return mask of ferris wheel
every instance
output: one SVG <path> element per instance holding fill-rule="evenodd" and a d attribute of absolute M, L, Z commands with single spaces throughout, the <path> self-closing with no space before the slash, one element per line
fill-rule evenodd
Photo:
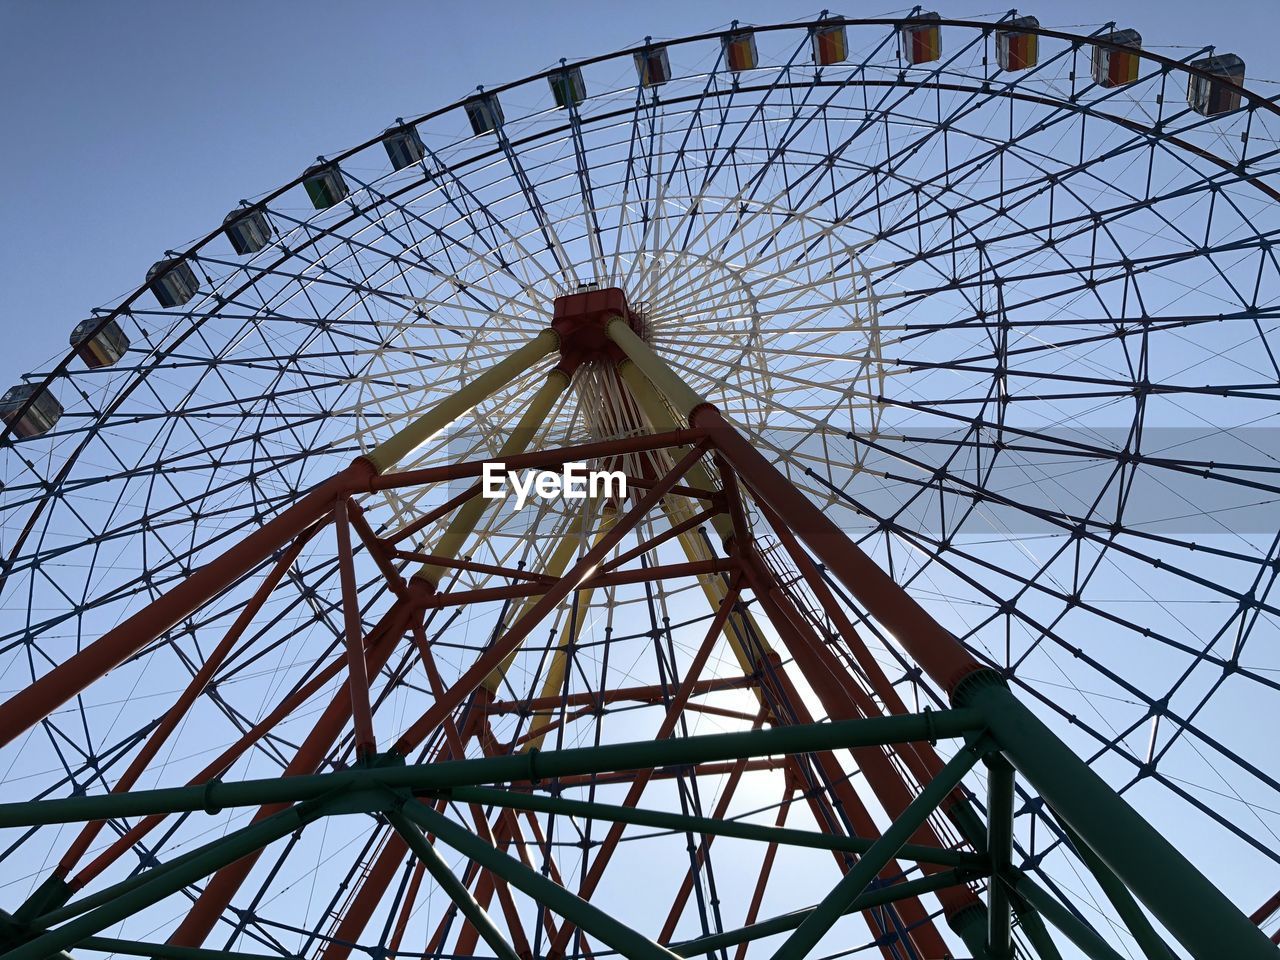
<path fill-rule="evenodd" d="M 1068 35 L 1013 13 L 994 21 L 950 21 L 918 8 L 908 17 L 747 26 L 645 44 L 476 92 L 313 163 L 284 187 L 240 201 L 208 235 L 158 258 L 135 293 L 69 326 L 70 351 L 3 397 L 0 960 L 111 953 L 178 960 L 385 957 L 1070 957 L 1271 956 L 1280 933 L 1280 771 L 1272 729 L 1278 694 L 1280 302 L 1280 108 L 1245 87 L 1245 64 L 1208 47 L 1176 60 L 1145 48 L 1131 27 Z M 605 478 L 571 494 L 572 464 Z M 491 498 L 484 465 L 502 463 Z"/>

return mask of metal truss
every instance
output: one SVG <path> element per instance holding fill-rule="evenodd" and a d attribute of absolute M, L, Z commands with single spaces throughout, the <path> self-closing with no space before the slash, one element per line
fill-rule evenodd
<path fill-rule="evenodd" d="M 86 951 L 169 957 L 550 956 L 851 953 L 937 960 L 960 938 L 973 957 L 1058 956 L 1057 937 L 1088 957 L 1261 956 L 1255 927 L 1275 930 L 1280 778 L 1258 723 L 1276 694 L 1277 469 L 1267 439 L 1277 397 L 1276 102 L 1243 88 L 1238 110 L 1203 117 L 1183 97 L 1202 49 L 1179 60 L 1143 50 L 1137 81 L 1111 89 L 1090 82 L 1090 56 L 1112 41 L 1038 28 L 1039 62 L 1021 73 L 997 69 L 992 45 L 1006 21 L 946 21 L 939 60 L 910 65 L 899 44 L 905 19 L 833 19 L 755 28 L 761 64 L 731 71 L 715 33 L 669 43 L 675 75 L 659 89 L 634 84 L 630 50 L 582 62 L 591 96 L 552 110 L 543 75 L 487 91 L 510 102 L 503 126 L 472 136 L 459 104 L 409 121 L 428 134 L 420 163 L 387 172 L 379 137 L 336 156 L 353 192 L 323 212 L 299 213 L 300 179 L 255 199 L 276 235 L 254 256 L 231 256 L 220 229 L 179 251 L 201 284 L 189 304 L 158 310 L 143 289 L 95 315 L 126 330 L 133 346 L 114 367 L 82 370 L 74 352 L 29 378 L 60 397 L 66 413 L 47 437 L 4 443 L 2 539 L 5 801 L 0 853 L 7 944 L 24 956 Z M 409 782 L 304 796 L 226 793 L 241 785 L 377 779 L 504 759 L 540 764 L 588 745 L 674 751 L 716 729 L 756 740 L 910 718 L 934 722 L 976 712 L 974 727 L 892 741 L 793 742 L 787 749 L 505 775 L 440 792 Z M 483 462 L 535 469 L 582 459 L 626 472 L 631 500 L 513 512 L 475 498 Z M 614 328 L 610 363 L 556 364 L 555 301 L 581 284 L 619 285 L 644 317 L 636 338 Z M 813 30 L 845 26 L 850 59 L 820 68 L 809 60 Z M 205 792 L 206 807 L 110 806 L 167 789 Z M 843 879 L 829 902 L 791 896 L 832 864 Z M 624 931 L 635 886 L 664 901 Z"/>

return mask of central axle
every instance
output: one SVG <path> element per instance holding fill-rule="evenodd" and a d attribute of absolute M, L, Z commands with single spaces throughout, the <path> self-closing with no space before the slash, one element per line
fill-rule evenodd
<path fill-rule="evenodd" d="M 584 361 L 595 360 L 614 365 L 626 357 L 620 347 L 606 336 L 605 326 L 615 317 L 625 318 L 633 331 L 647 341 L 647 334 L 641 313 L 632 309 L 623 290 L 618 287 L 602 287 L 593 284 L 580 287 L 576 292 L 556 297 L 551 327 L 560 337 L 561 360 L 558 366 L 571 376 Z"/>

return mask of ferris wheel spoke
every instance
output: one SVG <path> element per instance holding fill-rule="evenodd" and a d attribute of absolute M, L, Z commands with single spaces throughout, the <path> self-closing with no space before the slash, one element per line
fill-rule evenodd
<path fill-rule="evenodd" d="M 502 311 L 495 309 L 495 304 L 511 301 L 511 296 L 461 277 L 428 261 L 407 261 L 402 254 L 380 249 L 352 234 L 336 235 L 330 231 L 312 236 L 309 246 L 321 239 L 333 241 L 348 252 L 337 261 L 356 264 L 361 255 L 379 262 L 392 264 L 405 273 L 425 266 L 429 275 L 437 284 L 446 283 L 452 288 L 451 297 L 459 301 L 457 307 L 465 306 L 467 301 L 482 315 L 489 316 Z M 354 278 L 338 271 L 336 263 L 326 263 L 323 258 L 310 265 L 311 273 L 284 269 L 282 264 L 272 266 L 266 273 L 274 281 L 288 281 L 296 286 L 291 295 L 305 295 L 312 286 L 350 298 L 362 297 L 373 299 L 393 308 L 404 305 L 409 309 L 421 298 L 412 294 L 359 282 Z M 439 305 L 450 310 L 455 308 L 455 303 L 445 301 Z M 477 293 L 489 297 L 491 302 L 481 300 Z M 293 250 L 290 255 L 296 259 L 300 251 Z M 308 229 L 307 224 L 301 223 L 298 229 Z M 318 311 L 317 315 L 323 316 L 325 311 Z"/>
<path fill-rule="evenodd" d="M 1009 190 L 1016 192 L 1018 189 L 1037 188 L 1037 181 L 1033 181 L 1024 187 L 1013 186 L 1006 189 L 1005 185 L 1001 182 L 1001 193 L 994 195 L 1001 198 L 1003 205 L 1008 205 Z M 1055 173 L 1052 183 L 1055 184 L 1073 172 L 1087 169 L 1087 165 L 1082 161 L 1074 170 L 1061 173 Z M 1134 199 L 1131 209 L 1144 209 L 1150 207 L 1150 195 L 1144 200 Z M 935 179 L 940 180 L 946 176 L 949 190 L 953 185 L 951 181 L 955 180 L 949 169 L 943 173 L 937 175 Z M 998 147 L 982 160 L 987 161 L 991 160 L 995 155 L 1003 152 L 1004 147 Z M 917 185 L 910 191 L 904 190 L 900 197 L 904 198 L 914 192 L 918 198 L 920 189 Z M 893 230 L 882 230 L 881 235 L 890 240 L 893 236 Z M 970 201 L 976 204 L 989 205 L 990 197 L 977 201 Z M 1138 138 L 1133 143 L 1134 149 L 1146 142 L 1143 138 Z M 912 227 L 909 221 L 904 219 L 902 229 L 911 229 Z M 936 216 L 939 221 L 944 220 L 944 215 L 940 214 Z M 922 222 L 918 221 L 914 229 L 918 229 L 922 226 Z M 877 197 L 877 208 L 882 203 Z M 1040 186 L 1038 190 L 1044 190 Z M 1201 187 L 1197 189 L 1205 189 Z"/>
<path fill-rule="evenodd" d="M 1049 627 L 1035 621 L 1021 610 L 1003 600 L 999 594 L 981 585 L 977 580 L 963 573 L 958 566 L 939 553 L 934 555 L 932 561 L 965 580 L 971 587 L 979 588 L 990 597 L 995 611 L 1024 620 L 1040 636 L 1049 638 L 1077 658 L 1082 658 L 1107 679 L 1144 703 L 1148 709 L 1158 706 L 1157 700 L 1079 650 Z M 1264 773 L 1188 721 L 1183 721 L 1180 728 L 1193 734 L 1232 762 L 1265 781 L 1271 780 Z M 962 550 L 948 550 L 949 553 L 1006 576 L 1007 572 Z M 922 536 L 915 531 L 898 527 L 895 533 L 908 539 L 923 542 Z M 1118 739 L 1097 736 L 1106 749 L 1117 749 Z M 1205 660 L 1225 670 L 1233 665 L 1204 655 Z M 1028 580 L 1025 585 L 1028 589 L 1045 590 L 1044 584 Z M 1081 607 L 1101 617 L 1115 616 L 1097 608 Z M 1149 636 L 1177 646 L 1177 641 L 1148 632 Z M 1200 658 L 1204 652 L 1184 647 L 1186 651 Z M 1259 683 L 1270 683 L 1265 677 L 1253 677 Z M 1139 767 L 1142 762 L 1133 757 L 1134 764 Z M 1021 683 L 1030 692 L 1035 687 Z M 887 518 L 880 518 L 886 523 L 893 525 Z M 1160 706 L 1162 714 L 1168 707 Z M 1044 697 L 1039 691 L 1035 691 L 1037 696 Z"/>
<path fill-rule="evenodd" d="M 444 162 L 430 147 L 426 147 L 426 155 L 433 160 L 436 169 L 458 192 L 457 198 L 445 192 L 449 206 L 477 234 L 481 233 L 473 221 L 477 213 L 483 215 L 488 230 L 492 248 L 496 251 L 502 246 L 496 241 L 496 234 L 501 233 L 512 246 L 518 255 L 516 261 L 527 269 L 536 268 L 544 281 L 551 282 L 554 276 L 550 269 L 537 260 L 532 252 L 510 230 L 506 222 L 491 211 L 490 205 L 482 201 L 467 181 L 456 172 L 451 165 Z M 545 295 L 539 292 L 527 273 L 524 279 L 524 294 L 545 301 Z"/>
<path fill-rule="evenodd" d="M 1142 453 L 1136 449 L 1125 450 L 1086 442 L 1077 435 L 1067 436 L 1012 425 L 1007 422 L 998 426 L 998 439 L 994 441 L 966 440 L 966 444 L 1050 456 L 1079 457 L 1084 460 L 1098 460 L 1125 463 L 1193 476 L 1204 477 L 1207 471 L 1213 481 L 1271 492 L 1276 489 L 1272 484 L 1233 475 L 1224 471 L 1255 472 L 1274 472 L 1270 465 L 1261 463 L 1250 464 L 1190 459 L 1185 460 Z M 894 399 L 893 405 L 930 414 L 958 427 L 971 425 L 973 421 L 968 416 L 945 409 L 955 401 L 940 400 L 930 403 Z M 946 439 L 904 436 L 918 443 L 949 443 Z M 1039 445 L 1020 446 L 1008 443 L 1007 436 L 1019 437 Z M 989 429 L 996 425 L 982 424 Z"/>
<path fill-rule="evenodd" d="M 644 86 L 637 86 L 634 106 L 628 125 L 627 153 L 624 170 L 621 180 L 620 197 L 616 205 L 617 221 L 612 230 L 615 238 L 613 250 L 608 261 L 610 265 L 607 276 L 621 279 L 624 275 L 623 266 L 624 249 L 644 250 L 644 241 L 636 234 L 631 212 L 634 204 L 639 203 L 641 211 L 640 219 L 644 230 L 648 229 L 651 194 L 654 178 L 654 144 L 658 134 L 658 114 L 655 104 L 645 99 Z M 631 274 L 627 273 L 627 283 L 631 282 Z M 647 134 L 642 128 L 642 122 L 647 126 Z"/>
<path fill-rule="evenodd" d="M 1096 274 L 1099 265 L 1102 269 L 1119 270 L 1122 273 L 1114 273 L 1103 278 L 1103 282 L 1113 282 L 1117 279 L 1123 279 L 1127 284 L 1133 278 L 1135 270 L 1139 265 L 1128 257 L 1123 257 L 1123 259 L 1106 264 L 1093 264 L 1089 273 L 1087 285 L 1091 288 L 1098 283 Z M 1159 257 L 1152 257 L 1151 262 L 1142 265 L 1142 270 L 1147 271 L 1154 269 L 1158 266 L 1165 266 L 1165 261 L 1188 260 L 1184 255 L 1167 255 Z M 1050 250 L 1051 246 L 1052 229 L 1057 224 L 1049 223 L 1042 227 L 1034 228 L 1034 232 L 1044 231 L 1045 236 L 1041 240 L 1044 250 Z M 1098 221 L 1095 216 L 1091 216 L 1092 224 L 1090 228 L 1080 223 L 1080 232 L 1075 236 L 1083 236 L 1091 231 L 1096 237 Z M 1042 274 L 1033 274 L 1031 279 L 1041 279 L 1045 276 L 1069 274 L 1073 269 Z M 973 284 L 967 284 L 958 277 L 947 283 L 947 289 L 954 283 L 958 289 Z M 1011 256 L 1002 265 L 1015 264 L 1025 258 L 1020 252 L 1018 256 Z M 1134 209 L 1147 210 L 1152 208 L 1150 202 L 1136 201 Z M 966 280 L 971 280 L 977 275 L 979 286 L 982 282 L 982 273 L 971 274 Z M 1006 280 L 1027 279 L 1023 276 L 1007 276 Z M 1062 242 L 1065 238 L 1060 233 L 1057 242 Z M 1211 254 L 1216 251 L 1211 251 L 1207 262 L 1213 262 Z M 1171 224 L 1166 225 L 1171 230 L 1177 229 Z M 991 269 L 998 269 L 1001 265 L 993 265 Z M 908 306 L 911 301 L 906 301 L 903 306 Z M 1079 288 L 1072 292 L 1084 292 Z M 1047 296 L 1040 299 L 1047 300 Z"/>
<path fill-rule="evenodd" d="M 895 101 L 890 102 L 893 94 L 892 88 L 887 88 L 882 92 L 880 101 L 873 108 L 869 106 L 865 111 L 867 119 L 863 120 L 852 134 L 839 143 L 832 155 L 840 155 L 863 134 L 874 127 L 874 121 L 870 118 L 874 108 L 886 117 L 891 110 L 899 108 L 919 90 L 924 88 L 924 84 L 910 88 Z M 788 208 L 794 209 L 796 205 L 791 199 L 792 188 L 807 180 L 812 181 L 800 199 L 802 203 L 813 190 L 817 189 L 821 173 L 825 164 L 813 164 L 795 181 L 790 183 L 782 190 L 774 194 L 763 206 L 781 203 L 785 198 Z M 741 190 L 731 203 L 751 202 L 756 200 L 755 190 L 763 181 L 763 173 L 768 167 L 767 162 L 758 174 L 749 181 L 753 191 L 745 197 Z M 851 72 L 831 93 L 829 100 L 834 100 L 844 85 L 853 81 L 857 74 Z M 969 48 L 965 46 L 947 61 L 932 71 L 935 75 L 941 72 L 947 64 L 954 62 Z M 735 231 L 739 232 L 751 222 L 753 214 L 748 213 L 735 222 Z M 810 211 L 820 208 L 826 202 L 823 198 L 804 210 L 803 215 L 809 215 Z M 677 276 L 670 279 L 670 287 L 681 282 L 682 278 Z M 697 239 L 704 239 L 712 225 L 708 225 Z M 886 45 L 890 42 L 890 37 L 886 37 L 881 43 Z M 781 152 L 784 146 L 781 142 L 776 152 Z M 795 136 L 804 129 L 803 125 L 797 130 Z M 727 204 L 721 211 L 727 209 Z"/>
<path fill-rule="evenodd" d="M 581 209 L 583 217 L 583 232 L 589 244 L 594 277 L 603 278 L 608 275 L 601 239 L 602 230 L 600 218 L 596 207 L 590 167 L 588 162 L 589 152 L 583 136 L 582 122 L 577 103 L 570 97 L 566 106 L 569 115 L 571 136 Z"/>
<path fill-rule="evenodd" d="M 491 240 L 489 251 L 473 249 L 465 239 L 453 235 L 446 229 L 431 222 L 412 206 L 399 202 L 396 196 L 382 193 L 373 184 L 361 183 L 361 187 L 384 203 L 388 204 L 399 213 L 409 236 L 403 239 L 386 226 L 386 217 L 371 218 L 367 208 L 361 209 L 360 214 L 368 224 L 378 230 L 388 241 L 401 246 L 405 254 L 413 254 L 421 265 L 426 267 L 434 274 L 457 278 L 461 265 L 455 262 L 455 253 L 467 255 L 471 265 L 489 269 L 492 278 L 501 272 L 520 285 L 522 295 L 536 294 L 527 277 L 523 279 L 513 272 L 512 266 L 501 254 L 500 246 Z M 415 224 L 440 243 L 441 253 L 448 261 L 448 269 L 442 273 L 432 261 L 416 252 L 423 246 L 423 242 L 413 235 L 411 227 Z M 455 203 L 453 208 L 464 217 L 464 222 L 475 231 L 475 226 L 469 214 L 463 212 Z M 397 279 L 407 283 L 412 274 L 410 270 L 404 270 Z M 527 266 L 531 258 L 525 256 L 519 261 Z M 544 271 L 543 276 L 550 280 L 550 274 Z M 513 240 L 509 231 L 503 231 Z"/>
<path fill-rule="evenodd" d="M 992 604 L 991 619 L 999 615 L 1016 617 L 1027 625 L 1041 640 L 1048 639 L 1074 657 L 1083 657 L 1088 665 L 1130 695 L 1136 697 L 1149 708 L 1156 703 L 1156 697 L 1143 691 L 1094 659 L 1082 654 L 1077 647 L 1047 625 L 1024 613 L 1006 597 L 987 586 L 982 586 L 980 591 L 988 596 Z M 922 534 L 897 524 L 885 517 L 878 517 L 879 521 L 910 542 L 917 542 L 930 556 L 930 563 L 938 565 L 960 578 L 971 588 L 977 588 L 979 582 L 975 577 L 965 573 L 948 556 L 963 560 L 989 573 L 1007 577 L 1009 572 L 970 551 L 949 547 L 945 554 L 938 549 L 940 543 L 929 543 Z M 1116 614 L 1087 601 L 1069 597 L 1067 592 L 1033 578 L 1020 580 L 1021 590 L 1049 594 L 1060 600 L 1070 599 L 1081 610 L 1099 618 L 1122 625 L 1126 622 Z M 1146 636 L 1189 656 L 1201 659 L 1224 671 L 1233 668 L 1233 663 L 1154 631 L 1149 631 Z M 1008 666 L 1015 676 L 1026 658 L 1040 641 Z M 1276 683 L 1261 675 L 1252 675 L 1249 679 L 1273 688 Z M 1235 761 L 1243 765 L 1244 761 L 1236 756 Z"/>
<path fill-rule="evenodd" d="M 710 144 L 706 141 L 706 128 L 702 122 L 704 105 L 713 84 L 718 82 L 719 71 L 713 71 L 702 97 L 692 114 L 677 154 L 687 171 L 687 158 L 695 152 L 690 146 L 695 123 L 702 140 L 700 152 L 706 156 L 701 184 L 697 188 L 685 217 L 687 222 L 678 248 L 672 246 L 680 232 L 676 229 L 669 230 L 665 243 L 655 252 L 655 259 L 682 254 L 691 244 L 702 240 L 715 228 L 717 220 L 730 205 L 742 203 L 745 189 L 757 175 L 750 176 L 744 185 L 738 172 L 738 151 L 753 123 L 761 118 L 770 105 L 770 98 L 784 89 L 783 80 L 806 45 L 803 41 L 792 52 L 772 83 L 760 91 L 761 95 L 728 145 L 721 150 L 721 140 L 725 133 L 728 115 L 733 108 L 732 99 L 738 84 L 736 76 L 720 116 L 720 120 Z M 728 165 L 732 165 L 740 190 L 709 222 L 705 221 L 705 199 L 716 178 Z M 781 137 L 798 136 L 809 121 L 801 119 L 803 115 L 800 109 L 795 109 Z M 704 228 L 695 236 L 694 231 L 695 217 L 704 217 Z M 666 295 L 669 286 L 651 291 L 651 296 Z M 674 166 L 667 178 L 667 188 L 671 186 L 676 170 Z M 780 148 L 770 152 L 771 159 L 780 152 Z M 805 96 L 806 102 L 813 88 L 809 88 Z M 717 150 L 722 156 L 716 159 Z"/>
<path fill-rule="evenodd" d="M 499 147 L 509 166 L 523 195 L 527 213 L 533 218 L 551 256 L 566 288 L 574 288 L 580 281 L 574 265 L 544 208 L 534 183 L 529 177 L 517 153 L 500 126 L 496 132 L 499 140 Z"/>
<path fill-rule="evenodd" d="M 1052 527 L 1126 556 L 1135 561 L 1155 565 L 1161 570 L 1182 578 L 1197 586 L 1240 602 L 1245 597 L 1241 593 L 1162 558 L 1154 558 L 1110 535 L 1111 522 L 1103 517 L 1073 515 L 1060 508 L 1051 510 L 1020 502 L 992 490 L 980 490 L 975 483 L 944 469 L 911 457 L 902 450 L 894 450 L 893 456 L 921 469 L 924 479 L 902 474 L 892 474 L 892 479 L 905 484 L 920 485 L 926 490 L 933 477 L 952 485 L 958 498 L 966 499 L 976 494 L 986 501 L 1030 516 Z M 1169 545 L 1182 545 L 1177 539 L 1149 532 L 1137 527 L 1129 527 L 1124 530 L 1125 537 Z M 1259 609 L 1274 615 L 1279 609 L 1263 603 Z M 861 441 L 873 445 L 872 441 Z"/>

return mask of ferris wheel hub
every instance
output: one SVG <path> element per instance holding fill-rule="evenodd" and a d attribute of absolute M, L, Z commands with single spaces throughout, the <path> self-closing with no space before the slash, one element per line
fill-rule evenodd
<path fill-rule="evenodd" d="M 648 339 L 643 313 L 631 307 L 624 291 L 618 287 L 601 287 L 589 285 L 574 292 L 555 298 L 551 327 L 560 337 L 560 368 L 571 375 L 584 361 L 594 360 L 613 365 L 626 358 L 621 349 L 607 334 L 606 327 L 615 317 L 624 318 L 631 329 L 644 340 Z"/>

